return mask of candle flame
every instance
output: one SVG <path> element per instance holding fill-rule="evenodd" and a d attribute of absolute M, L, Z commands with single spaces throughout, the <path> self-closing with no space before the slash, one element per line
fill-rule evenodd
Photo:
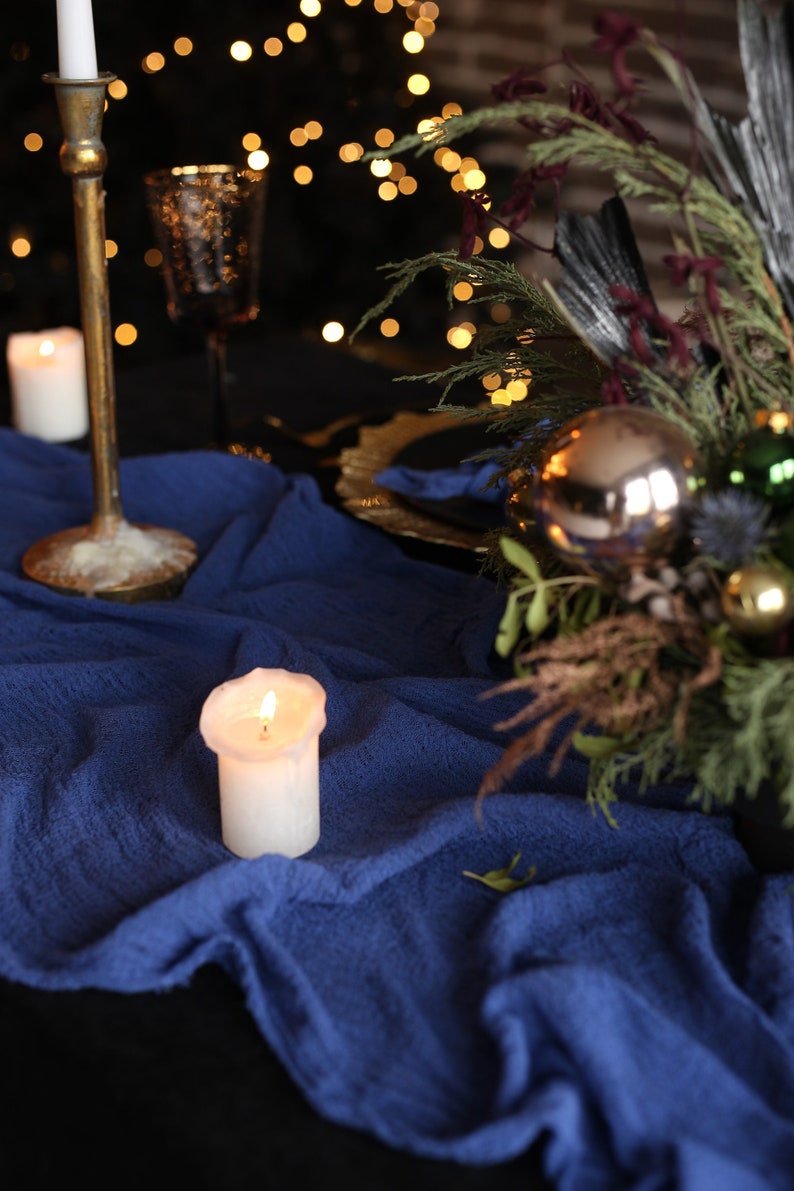
<path fill-rule="evenodd" d="M 55 351 L 55 344 L 53 340 L 48 338 L 42 341 L 39 347 L 39 354 L 43 357 L 47 357 L 53 355 Z"/>
<path fill-rule="evenodd" d="M 274 690 L 270 689 L 264 696 L 261 705 L 259 714 L 263 730 L 266 730 L 275 715 L 277 704 L 277 698 Z"/>

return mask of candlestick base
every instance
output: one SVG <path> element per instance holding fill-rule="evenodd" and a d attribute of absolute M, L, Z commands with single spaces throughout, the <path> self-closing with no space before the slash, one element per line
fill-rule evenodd
<path fill-rule="evenodd" d="M 91 596 L 117 602 L 130 603 L 169 598 L 177 595 L 196 563 L 197 551 L 195 543 L 177 531 L 147 525 L 133 524 L 119 518 L 109 524 L 92 524 L 67 529 L 44 538 L 29 548 L 23 557 L 22 568 L 27 576 L 63 594 Z"/>

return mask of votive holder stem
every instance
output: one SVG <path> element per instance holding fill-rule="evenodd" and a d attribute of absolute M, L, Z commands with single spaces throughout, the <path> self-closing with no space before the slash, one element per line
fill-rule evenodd
<path fill-rule="evenodd" d="M 94 510 L 94 519 L 99 530 L 122 517 L 119 477 L 119 461 L 116 419 L 116 403 L 106 246 L 104 174 L 107 163 L 107 154 L 101 138 L 107 86 L 116 76 L 104 72 L 97 80 L 65 80 L 56 75 L 46 74 L 44 80 L 54 85 L 64 136 L 60 152 L 61 169 L 72 181 L 81 319 L 85 343 Z"/>

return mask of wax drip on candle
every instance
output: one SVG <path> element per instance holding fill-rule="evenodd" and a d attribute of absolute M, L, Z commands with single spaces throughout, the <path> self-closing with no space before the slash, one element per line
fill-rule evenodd
<path fill-rule="evenodd" d="M 268 728 L 274 717 L 277 705 L 277 698 L 274 690 L 270 689 L 264 696 L 260 707 L 261 733 L 263 738 L 267 736 Z"/>

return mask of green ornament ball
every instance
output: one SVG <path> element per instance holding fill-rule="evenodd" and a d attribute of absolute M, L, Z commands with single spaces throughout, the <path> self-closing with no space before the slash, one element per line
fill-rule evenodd
<path fill-rule="evenodd" d="M 727 460 L 726 479 L 729 484 L 745 489 L 768 503 L 774 511 L 781 512 L 794 507 L 794 435 L 787 430 L 777 431 L 768 426 L 753 429 L 737 443 Z"/>

